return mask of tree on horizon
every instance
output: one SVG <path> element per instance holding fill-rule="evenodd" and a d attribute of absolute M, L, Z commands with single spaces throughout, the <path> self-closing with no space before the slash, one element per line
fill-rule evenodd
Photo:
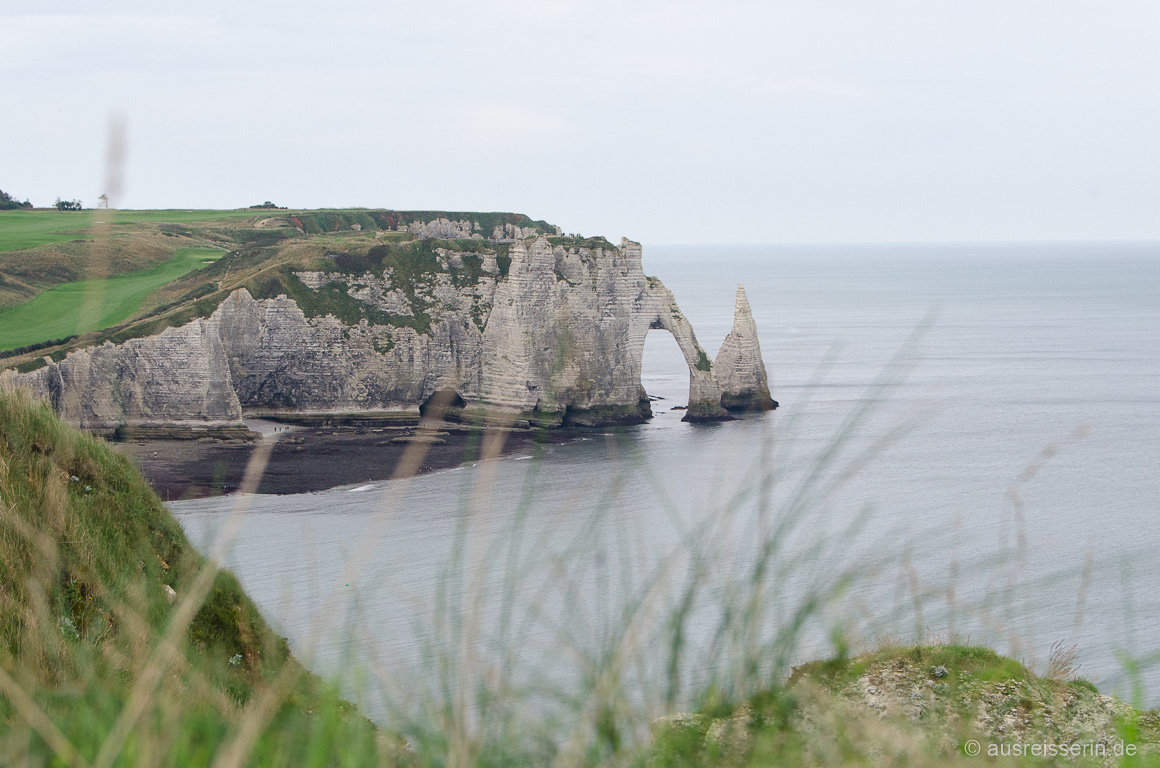
<path fill-rule="evenodd" d="M 34 206 L 26 199 L 22 202 L 20 202 L 10 195 L 2 190 L 0 190 L 0 210 L 30 209 Z"/>
<path fill-rule="evenodd" d="M 54 202 L 54 207 L 61 211 L 79 211 L 83 209 L 82 201 L 78 200 L 62 200 L 58 196 Z"/>

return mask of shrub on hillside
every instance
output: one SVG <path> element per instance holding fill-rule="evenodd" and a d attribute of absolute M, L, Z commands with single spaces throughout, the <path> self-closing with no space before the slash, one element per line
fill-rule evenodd
<path fill-rule="evenodd" d="M 9 194 L 0 189 L 0 210 L 27 209 L 31 209 L 32 205 L 27 199 L 22 202 L 18 201 Z"/>

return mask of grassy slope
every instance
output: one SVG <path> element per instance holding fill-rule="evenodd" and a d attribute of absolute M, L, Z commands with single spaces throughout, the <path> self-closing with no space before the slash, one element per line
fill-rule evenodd
<path fill-rule="evenodd" d="M 26 372 L 42 365 L 45 355 L 60 361 L 71 350 L 103 343 L 107 340 L 117 343 L 153 334 L 211 314 L 230 293 L 244 286 L 261 299 L 284 293 L 297 299 L 308 316 L 332 314 L 354 324 L 362 318 L 384 324 L 414 327 L 425 333 L 428 320 L 423 307 L 417 307 L 415 316 L 389 316 L 334 289 L 308 290 L 292 273 L 297 270 L 341 271 L 348 260 L 376 268 L 391 266 L 399 275 L 430 266 L 432 248 L 443 247 L 472 252 L 486 250 L 497 253 L 502 274 L 505 270 L 507 245 L 486 243 L 476 240 L 436 241 L 404 241 L 394 233 L 378 242 L 374 233 L 351 232 L 288 236 L 284 231 L 243 230 L 226 233 L 236 237 L 259 235 L 250 242 L 232 251 L 213 264 L 172 281 L 146 296 L 137 312 L 129 321 L 56 344 L 50 344 L 0 359 L 0 368 L 13 367 Z M 450 271 L 455 284 L 466 284 L 478 279 L 478 259 L 466 257 L 464 269 Z"/>
<path fill-rule="evenodd" d="M 67 242 L 88 236 L 94 222 L 103 221 L 119 226 L 146 223 L 190 223 L 247 219 L 261 212 L 249 211 L 215 211 L 209 210 L 187 211 L 178 210 L 162 211 L 60 211 L 39 209 L 0 211 L 0 252 L 27 249 L 49 244 Z"/>
<path fill-rule="evenodd" d="M 0 252 L 26 249 L 44 245 L 71 241 L 87 236 L 94 222 L 107 222 L 116 226 L 128 226 L 136 224 L 195 224 L 240 222 L 251 219 L 273 219 L 279 222 L 295 217 L 308 233 L 347 230 L 352 222 L 367 227 L 380 226 L 394 228 L 400 221 L 405 222 L 418 218 L 425 220 L 438 217 L 463 218 L 479 222 L 489 236 L 492 227 L 506 222 L 526 226 L 536 226 L 549 233 L 549 225 L 545 222 L 532 220 L 523 214 L 431 211 L 415 212 L 392 212 L 358 209 L 303 211 L 289 211 L 266 209 L 217 210 L 132 210 L 64 212 L 45 209 L 0 211 Z"/>
<path fill-rule="evenodd" d="M 698 712 L 667 718 L 656 727 L 656 741 L 644 760 L 651 768 L 707 766 L 824 765 L 880 764 L 925 766 L 995 764 L 987 755 L 991 747 L 1040 744 L 1069 745 L 1136 745 L 1139 753 L 1135 758 L 1096 760 L 1083 757 L 1048 759 L 1035 754 L 997 762 L 1004 765 L 1159 765 L 1160 712 L 1139 710 L 1111 697 L 1101 696 L 1093 685 L 1085 680 L 1040 678 L 1020 663 L 984 647 L 953 645 L 889 647 L 856 657 L 814 662 L 795 668 L 786 684 L 739 704 L 710 696 Z M 983 757 L 969 753 L 969 740 L 978 741 Z"/>
<path fill-rule="evenodd" d="M 134 212 L 106 211 L 65 214 L 60 211 L 0 211 L 0 311 L 27 303 L 43 291 L 69 283 L 115 278 L 132 273 L 146 272 L 176 258 L 181 249 L 227 249 L 234 246 L 229 231 L 247 227 L 253 217 L 239 212 Z M 196 223 L 174 223 L 184 218 L 199 218 Z"/>
<path fill-rule="evenodd" d="M 125 320 L 135 313 L 145 296 L 160 287 L 204 266 L 204 261 L 215 261 L 223 256 L 223 251 L 202 249 L 178 249 L 174 258 L 151 269 L 99 281 L 84 281 L 64 284 L 40 293 L 29 302 L 0 312 L 0 349 L 9 349 L 110 327 Z"/>
<path fill-rule="evenodd" d="M 250 724 L 256 726 L 257 740 L 246 749 L 251 762 L 266 765 L 387 764 L 398 749 L 346 703 L 297 664 L 228 572 L 214 572 L 189 544 L 179 526 L 127 460 L 99 440 L 62 425 L 45 406 L 0 391 L 0 764 L 42 765 L 71 745 L 87 760 L 120 755 L 115 764 L 205 765 Z M 121 740 L 108 737 L 136 697 L 143 705 Z M 167 635 L 176 642 L 176 654 L 168 660 L 163 652 Z M 166 586 L 177 592 L 175 606 L 166 599 Z M 198 601 L 199 578 L 210 590 Z M 32 726 L 42 716 L 53 724 Z"/>
<path fill-rule="evenodd" d="M 210 313 L 229 291 L 245 286 L 260 290 L 279 282 L 296 282 L 286 277 L 287 268 L 327 268 L 326 254 L 364 254 L 375 246 L 410 241 L 410 234 L 397 230 L 409 222 L 443 216 L 473 220 L 485 232 L 504 222 L 551 232 L 550 225 L 516 213 L 407 212 L 355 209 L 307 211 L 244 210 L 232 211 L 97 211 L 80 213 L 39 210 L 0 212 L 0 351 L 38 345 L 42 347 L 0 360 L 0 366 L 27 370 L 40 364 L 45 353 L 59 358 L 69 350 L 110 339 L 116 342 L 148 334 Z M 203 249 L 210 246 L 232 252 L 222 269 L 205 269 L 178 279 L 161 280 L 176 264 L 182 249 Z M 97 278 L 107 299 L 100 310 L 92 309 L 84 319 L 68 312 L 73 306 L 89 304 Z M 498 252 L 503 266 L 507 247 L 470 239 L 448 246 L 474 251 L 484 248 Z M 88 335 L 64 345 L 43 344 L 79 333 Z M 336 311 L 351 315 L 351 307 L 335 307 Z M 279 267 L 282 275 L 268 274 Z"/>

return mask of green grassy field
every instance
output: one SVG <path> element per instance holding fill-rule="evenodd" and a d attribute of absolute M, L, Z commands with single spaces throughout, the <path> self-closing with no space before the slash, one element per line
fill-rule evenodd
<path fill-rule="evenodd" d="M 262 211 L 240 210 L 153 210 L 141 211 L 125 210 L 107 211 L 103 210 L 75 212 L 38 209 L 26 210 L 0 211 L 0 252 L 19 250 L 55 243 L 66 242 L 89 236 L 89 228 L 97 221 L 118 225 L 141 223 L 186 223 L 249 218 L 262 213 Z"/>
<path fill-rule="evenodd" d="M 130 317 L 137 309 L 144 297 L 152 291 L 186 274 L 202 267 L 205 261 L 221 259 L 223 252 L 218 250 L 178 249 L 176 257 L 152 269 L 103 280 L 84 281 L 64 284 L 43 292 L 27 303 L 0 312 L 0 351 L 113 326 Z"/>

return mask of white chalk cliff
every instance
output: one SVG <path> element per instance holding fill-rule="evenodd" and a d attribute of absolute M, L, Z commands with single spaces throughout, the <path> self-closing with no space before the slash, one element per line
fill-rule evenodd
<path fill-rule="evenodd" d="M 496 409 L 549 424 L 570 423 L 587 425 L 636 423 L 652 415 L 640 381 L 644 339 L 650 329 L 663 329 L 673 334 L 690 368 L 688 421 L 728 419 L 728 410 L 773 409 L 755 325 L 743 290 L 739 286 L 734 328 L 711 363 L 669 290 L 641 270 L 641 245 L 624 239 L 618 248 L 602 241 L 570 241 L 554 245 L 542 235 L 512 242 L 504 269 L 493 254 L 438 248 L 438 267 L 403 286 L 389 271 L 354 275 L 337 270 L 294 273 L 307 289 L 338 289 L 380 314 L 351 326 L 332 315 L 310 317 L 287 296 L 258 299 L 242 288 L 233 293 L 209 316 L 149 337 L 76 351 L 29 374 L 3 373 L 3 379 L 46 397 L 68 422 L 87 428 L 108 429 L 123 425 L 230 425 L 246 414 L 308 414 L 416 410 L 437 391 L 452 389 L 470 406 Z M 464 264 L 477 266 L 467 279 Z"/>

